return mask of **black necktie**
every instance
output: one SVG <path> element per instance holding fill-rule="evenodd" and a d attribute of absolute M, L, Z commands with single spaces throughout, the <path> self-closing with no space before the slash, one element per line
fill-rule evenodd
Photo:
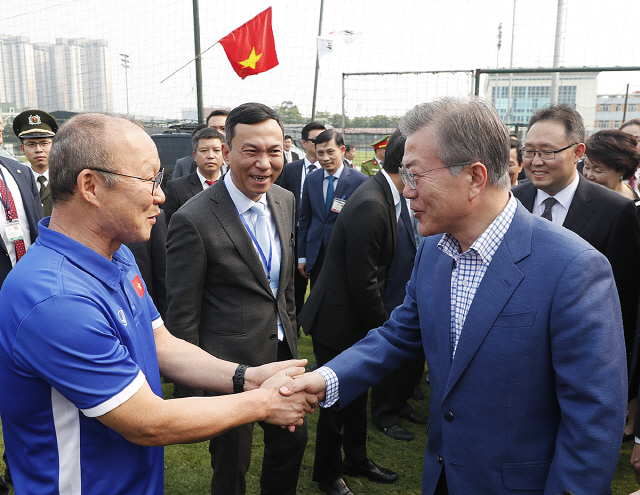
<path fill-rule="evenodd" d="M 557 201 L 554 197 L 549 197 L 543 201 L 545 207 L 544 211 L 541 216 L 546 219 L 550 221 L 552 221 L 552 215 L 551 211 L 553 206 Z"/>

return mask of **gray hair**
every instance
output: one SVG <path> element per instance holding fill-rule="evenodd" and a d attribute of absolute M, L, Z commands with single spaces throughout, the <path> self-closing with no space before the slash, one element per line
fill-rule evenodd
<path fill-rule="evenodd" d="M 106 113 L 85 113 L 74 116 L 61 126 L 54 139 L 49 158 L 49 173 L 50 187 L 53 203 L 64 203 L 73 197 L 77 188 L 77 178 L 82 170 L 97 168 L 116 172 L 116 166 L 112 153 L 104 138 L 108 124 L 117 125 L 132 124 L 144 129 L 140 123 L 130 118 Z M 117 175 L 100 172 L 96 172 L 107 189 L 115 189 L 119 183 Z"/>
<path fill-rule="evenodd" d="M 464 166 L 457 167 L 453 165 L 469 162 L 480 162 L 487 168 L 489 182 L 498 189 L 507 191 L 510 187 L 508 168 L 510 153 L 510 144 L 508 132 L 491 101 L 474 96 L 467 97 L 444 97 L 414 107 L 403 117 L 399 125 L 400 130 L 405 138 L 428 126 L 433 130 L 436 144 L 436 155 L 449 169 L 453 175 L 457 175 L 463 170 Z"/>

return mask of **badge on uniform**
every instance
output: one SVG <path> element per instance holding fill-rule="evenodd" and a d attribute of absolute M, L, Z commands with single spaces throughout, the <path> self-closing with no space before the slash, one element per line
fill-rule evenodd
<path fill-rule="evenodd" d="M 145 292 L 144 286 L 138 274 L 135 277 L 131 282 L 136 292 L 141 298 L 144 296 Z"/>
<path fill-rule="evenodd" d="M 14 242 L 24 240 L 24 234 L 22 229 L 18 221 L 15 220 L 5 225 L 5 232 L 9 241 Z"/>

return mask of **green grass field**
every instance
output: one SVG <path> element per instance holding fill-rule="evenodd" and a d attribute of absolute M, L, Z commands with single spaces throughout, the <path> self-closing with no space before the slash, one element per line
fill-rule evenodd
<path fill-rule="evenodd" d="M 364 478 L 355 478 L 347 477 L 347 481 L 356 494 L 365 494 L 412 495 L 421 493 L 421 486 L 423 455 L 426 442 L 426 425 L 415 425 L 403 420 L 402 425 L 417 436 L 412 442 L 402 442 L 391 439 L 374 427 L 369 417 L 368 442 L 368 454 L 377 464 L 397 471 L 400 477 L 399 481 L 391 485 L 383 485 L 370 482 Z M 208 443 L 169 446 L 165 450 L 165 494 L 170 495 L 205 495 L 210 493 L 210 482 L 211 470 L 209 462 Z M 308 417 L 309 439 L 302 466 L 298 486 L 298 494 L 323 494 L 311 480 L 315 443 L 315 428 L 317 421 L 317 414 L 313 414 Z M 632 443 L 625 443 L 622 448 L 612 488 L 613 495 L 627 495 L 639 489 L 632 469 L 629 464 Z M 263 445 L 261 428 L 257 426 L 255 430 L 252 461 L 247 480 L 247 494 L 259 494 L 259 482 Z M 299 355 L 314 362 L 310 337 L 302 336 L 299 340 Z M 427 414 L 428 401 L 411 402 L 418 412 Z M 172 397 L 172 384 L 164 384 L 163 390 L 166 399 Z M 421 388 L 428 398 L 429 386 L 422 381 Z"/>

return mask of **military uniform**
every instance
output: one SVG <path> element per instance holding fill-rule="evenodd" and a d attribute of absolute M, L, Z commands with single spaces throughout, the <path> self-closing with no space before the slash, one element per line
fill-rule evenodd
<path fill-rule="evenodd" d="M 13 122 L 13 129 L 16 136 L 20 139 L 22 143 L 27 139 L 53 138 L 58 129 L 58 125 L 54 117 L 44 111 L 36 110 L 27 110 L 16 116 Z M 41 202 L 45 216 L 50 216 L 52 211 L 52 197 L 51 199 L 48 177 L 48 168 L 42 173 L 31 167 L 34 174 L 40 194 Z"/>
<path fill-rule="evenodd" d="M 372 177 L 383 168 L 383 161 L 375 157 L 370 159 L 362 162 L 361 169 L 360 171 L 366 175 Z M 388 135 L 371 144 L 374 150 L 374 152 L 381 148 L 386 148 L 388 140 L 391 137 Z"/>

